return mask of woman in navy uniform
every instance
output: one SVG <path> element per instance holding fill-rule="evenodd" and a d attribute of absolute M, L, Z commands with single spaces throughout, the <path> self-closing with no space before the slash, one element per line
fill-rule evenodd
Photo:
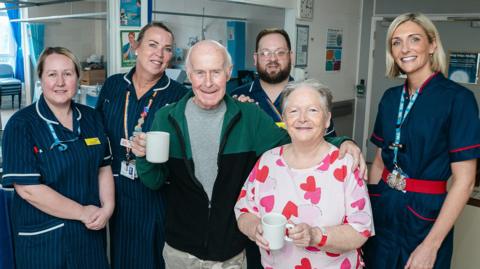
<path fill-rule="evenodd" d="M 2 184 L 7 187 L 13 185 L 15 192 L 12 204 L 12 221 L 13 225 L 16 268 L 108 268 L 106 252 L 105 226 L 114 209 L 114 191 L 112 171 L 110 166 L 111 156 L 109 145 L 99 114 L 89 107 L 75 103 L 72 99 L 76 94 L 80 72 L 80 66 L 75 56 L 65 48 L 55 47 L 45 49 L 39 60 L 37 71 L 41 82 L 43 94 L 37 102 L 15 113 L 8 122 L 4 132 L 2 149 L 3 153 L 3 171 Z"/>
<path fill-rule="evenodd" d="M 164 207 L 162 196 L 160 192 L 150 190 L 141 183 L 136 176 L 135 157 L 131 152 L 129 138 L 136 132 L 149 132 L 156 111 L 167 104 L 176 102 L 188 91 L 180 84 L 165 75 L 165 70 L 168 66 L 173 55 L 173 32 L 163 24 L 156 21 L 143 27 L 138 36 L 136 52 L 137 58 L 136 65 L 127 74 L 117 74 L 108 78 L 101 91 L 96 109 L 102 113 L 108 136 L 112 146 L 113 159 L 112 168 L 114 174 L 116 197 L 116 209 L 110 221 L 111 253 L 112 268 L 140 268 L 144 269 L 164 268 L 164 264 L 162 254 L 164 242 L 164 229 L 163 225 Z"/>
<path fill-rule="evenodd" d="M 381 100 L 371 140 L 379 148 L 370 171 L 369 182 L 369 191 L 372 204 L 376 236 L 370 239 L 364 248 L 366 267 L 370 269 L 387 268 L 450 268 L 453 238 L 453 226 L 466 203 L 473 188 L 476 168 L 476 158 L 480 158 L 480 128 L 477 103 L 471 91 L 460 85 L 444 77 L 446 66 L 445 55 L 437 29 L 427 17 L 421 14 L 408 13 L 398 16 L 391 24 L 387 33 L 387 75 L 393 79 L 401 73 L 407 76 L 405 84 L 387 90 Z M 447 195 L 446 182 L 452 176 L 452 183 Z"/>

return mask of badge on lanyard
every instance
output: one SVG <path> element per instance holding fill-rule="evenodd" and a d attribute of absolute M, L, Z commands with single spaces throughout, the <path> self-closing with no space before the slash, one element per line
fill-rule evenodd
<path fill-rule="evenodd" d="M 94 137 L 92 138 L 85 138 L 84 140 L 87 146 L 100 145 L 101 143 L 98 137 Z"/>
<path fill-rule="evenodd" d="M 134 160 L 130 161 L 131 162 L 123 161 L 121 163 L 121 172 L 120 170 L 121 175 L 122 175 L 132 180 L 136 180 L 134 179 L 137 178 L 137 173 L 136 169 L 135 162 Z"/>

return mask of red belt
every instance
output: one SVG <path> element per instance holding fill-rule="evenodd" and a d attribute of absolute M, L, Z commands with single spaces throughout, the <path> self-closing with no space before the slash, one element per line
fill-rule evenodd
<path fill-rule="evenodd" d="M 442 194 L 446 193 L 447 181 L 438 181 L 426 180 L 410 178 L 405 178 L 404 188 L 400 189 L 405 191 L 429 194 Z M 390 181 L 388 181 L 388 177 L 390 173 L 385 167 L 382 174 L 382 178 L 390 187 L 397 188 L 392 186 Z"/>

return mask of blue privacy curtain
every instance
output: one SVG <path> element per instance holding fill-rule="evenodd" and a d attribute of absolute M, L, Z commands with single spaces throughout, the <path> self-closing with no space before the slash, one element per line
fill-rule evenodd
<path fill-rule="evenodd" d="M 44 33 L 45 27 L 43 24 L 33 23 L 34 24 L 29 23 L 27 26 L 27 34 L 29 42 L 30 61 L 33 67 L 35 68 L 37 64 L 40 55 L 44 48 Z M 41 94 L 41 89 L 38 83 L 32 83 L 32 102 L 37 101 Z M 33 78 L 32 82 L 37 82 L 36 73 L 31 77 Z"/>
<path fill-rule="evenodd" d="M 30 23 L 28 24 L 27 25 L 27 33 L 29 40 L 29 48 L 31 60 L 33 66 L 36 67 L 38 59 L 40 55 L 44 48 L 44 30 L 45 28 L 43 24 L 35 23 Z"/>
<path fill-rule="evenodd" d="M 12 22 L 14 23 L 10 23 L 12 28 L 13 34 L 13 36 L 16 42 L 17 46 L 16 58 L 15 65 L 15 77 L 23 82 L 24 82 L 23 52 L 22 47 L 21 26 L 19 22 Z M 7 15 L 8 13 L 9 20 L 15 19 L 19 19 L 20 18 L 19 9 L 9 9 L 11 10 L 7 10 Z M 6 3 L 5 6 L 6 8 L 15 7 L 18 5 L 10 4 Z"/>

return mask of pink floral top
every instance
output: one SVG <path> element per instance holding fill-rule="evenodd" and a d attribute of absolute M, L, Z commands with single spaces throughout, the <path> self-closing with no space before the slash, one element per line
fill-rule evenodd
<path fill-rule="evenodd" d="M 235 207 L 235 212 L 237 219 L 243 212 L 249 212 L 260 217 L 269 212 L 280 212 L 294 223 L 305 223 L 311 226 L 323 227 L 336 226 L 346 222 L 362 235 L 368 237 L 374 234 L 371 208 L 367 190 L 364 181 L 358 177 L 358 171 L 351 172 L 353 158 L 349 155 L 340 160 L 338 148 L 331 146 L 330 150 L 321 163 L 313 167 L 305 169 L 297 169 L 289 168 L 283 158 L 283 147 L 277 147 L 263 154 L 252 170 L 242 189 Z M 266 251 L 261 248 L 262 264 L 265 268 L 287 268 L 304 269 L 311 268 L 324 269 L 331 268 L 340 269 L 361 268 L 362 264 L 358 249 L 340 254 L 325 252 L 315 247 L 301 248 L 297 247 L 291 242 L 285 242 L 284 248 L 276 251 Z"/>

